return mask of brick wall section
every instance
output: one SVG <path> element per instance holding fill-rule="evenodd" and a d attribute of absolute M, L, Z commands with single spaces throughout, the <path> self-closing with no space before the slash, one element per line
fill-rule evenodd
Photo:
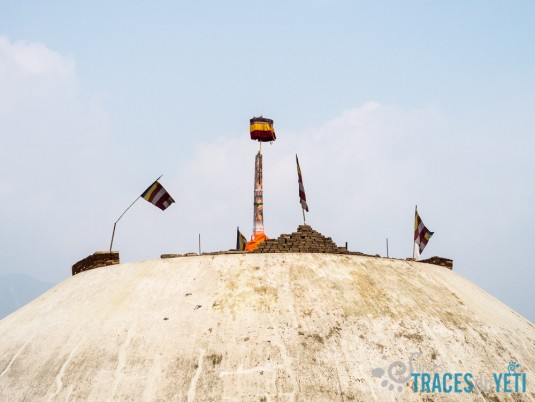
<path fill-rule="evenodd" d="M 430 264 L 439 265 L 447 268 L 451 270 L 453 269 L 453 260 L 440 257 L 436 256 L 423 260 L 418 261 L 420 262 L 426 263 Z"/>
<path fill-rule="evenodd" d="M 93 254 L 79 261 L 72 266 L 72 274 L 73 276 L 81 272 L 105 266 L 119 264 L 120 262 L 119 255 L 119 251 L 106 252 L 102 251 L 98 251 Z"/>

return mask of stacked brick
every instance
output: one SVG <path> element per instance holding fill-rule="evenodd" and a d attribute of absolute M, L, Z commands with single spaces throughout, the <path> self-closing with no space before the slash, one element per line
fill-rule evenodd
<path fill-rule="evenodd" d="M 73 276 L 81 272 L 105 266 L 119 264 L 120 262 L 119 256 L 119 252 L 115 251 L 109 252 L 98 251 L 93 254 L 79 261 L 72 266 L 72 274 Z"/>
<path fill-rule="evenodd" d="M 453 260 L 441 257 L 435 256 L 428 259 L 418 261 L 420 262 L 437 265 L 445 267 L 451 270 L 453 269 Z"/>
<path fill-rule="evenodd" d="M 276 239 L 270 239 L 260 244 L 258 248 L 254 253 L 323 253 L 348 254 L 346 247 L 338 247 L 330 237 L 326 237 L 314 230 L 309 225 L 300 225 L 297 231 L 290 234 L 283 234 Z"/>

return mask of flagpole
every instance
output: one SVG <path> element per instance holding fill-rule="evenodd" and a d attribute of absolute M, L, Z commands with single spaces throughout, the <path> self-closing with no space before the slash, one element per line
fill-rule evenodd
<path fill-rule="evenodd" d="M 111 254 L 114 238 L 114 237 L 116 226 L 119 221 L 130 208 L 142 197 L 138 196 L 135 200 L 135 201 L 131 203 L 129 207 L 124 211 L 114 224 L 113 229 L 111 241 L 110 246 L 110 252 Z"/>
<path fill-rule="evenodd" d="M 305 212 L 304 208 L 302 206 L 302 211 L 304 223 L 304 225 L 306 225 Z"/>
<path fill-rule="evenodd" d="M 116 225 L 129 209 L 138 201 L 141 196 L 138 196 L 135 200 L 135 201 L 131 203 L 129 207 L 124 211 L 116 221 L 114 224 L 112 234 L 110 245 L 110 252 L 111 254 L 113 244 L 115 231 L 116 229 Z M 159 180 L 163 175 L 162 173 L 153 183 Z"/>

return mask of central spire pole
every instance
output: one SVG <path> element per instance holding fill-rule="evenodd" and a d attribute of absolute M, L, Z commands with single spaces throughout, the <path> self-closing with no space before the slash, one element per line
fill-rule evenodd
<path fill-rule="evenodd" d="M 264 232 L 263 199 L 263 174 L 262 151 L 262 143 L 267 141 L 271 142 L 276 139 L 275 133 L 273 127 L 273 120 L 261 117 L 253 117 L 250 121 L 251 125 L 250 130 L 252 140 L 258 140 L 260 144 L 259 150 L 255 158 L 254 198 L 253 221 L 253 235 L 251 239 L 247 244 L 245 248 L 246 251 L 252 251 L 257 249 L 258 245 L 267 239 Z"/>
<path fill-rule="evenodd" d="M 255 160 L 255 172 L 254 195 L 254 206 L 253 229 L 253 233 L 255 237 L 259 234 L 264 234 L 263 204 L 263 182 L 262 159 L 261 149 L 257 154 Z"/>

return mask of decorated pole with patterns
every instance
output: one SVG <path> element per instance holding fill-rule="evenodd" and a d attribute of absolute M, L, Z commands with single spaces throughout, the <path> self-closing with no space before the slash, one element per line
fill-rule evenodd
<path fill-rule="evenodd" d="M 268 239 L 264 232 L 263 199 L 263 175 L 262 152 L 262 142 L 273 142 L 276 138 L 272 120 L 261 116 L 250 119 L 250 136 L 252 140 L 256 140 L 260 142 L 260 148 L 255 158 L 254 198 L 253 221 L 253 235 L 251 239 L 245 247 L 245 251 L 252 251 L 258 248 L 259 244 Z"/>
<path fill-rule="evenodd" d="M 255 157 L 255 170 L 254 193 L 254 208 L 253 227 L 253 231 L 254 235 L 264 234 L 263 204 L 263 176 L 262 155 L 260 150 Z"/>

